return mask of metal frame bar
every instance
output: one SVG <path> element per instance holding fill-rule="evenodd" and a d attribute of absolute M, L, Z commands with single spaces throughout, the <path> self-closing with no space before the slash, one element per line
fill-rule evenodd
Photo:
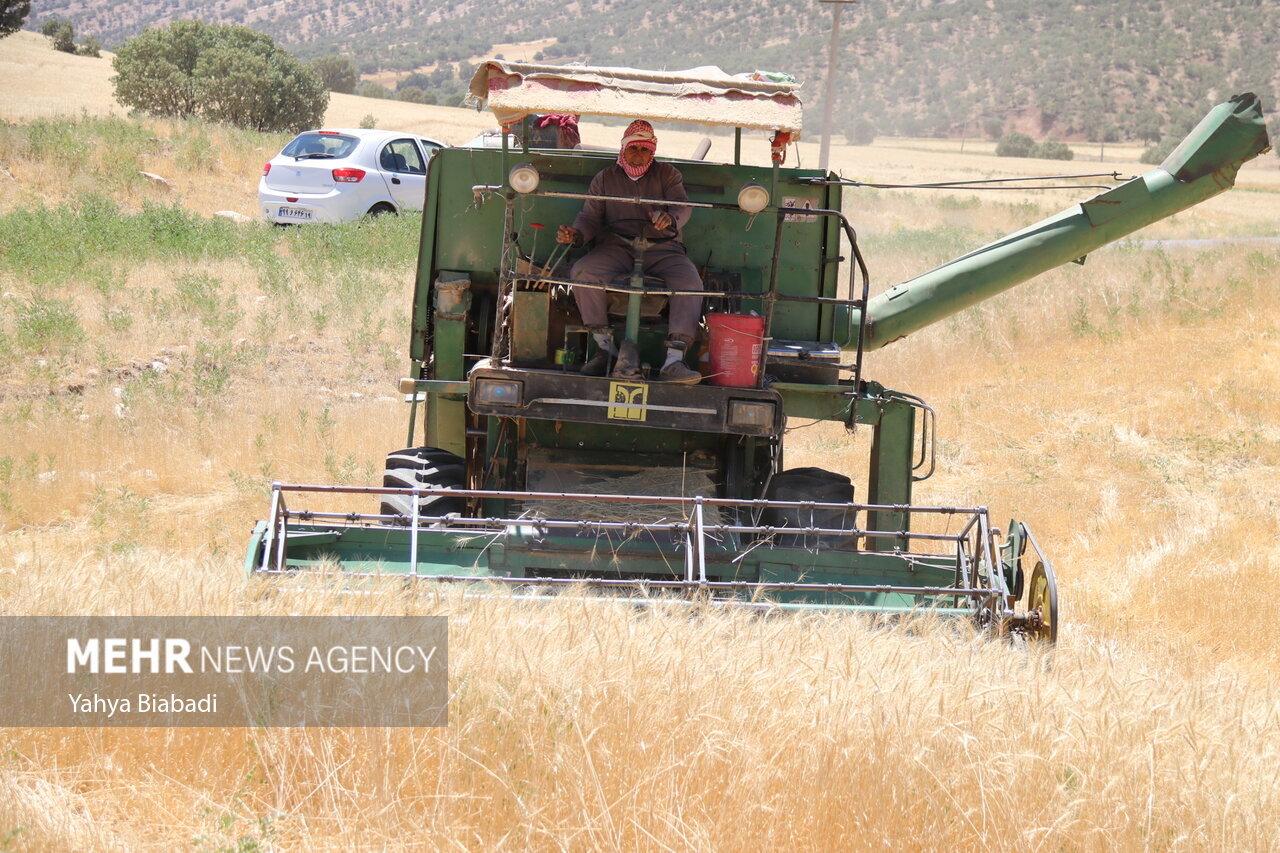
<path fill-rule="evenodd" d="M 414 505 L 409 519 L 411 578 L 448 582 L 493 582 L 521 585 L 580 585 L 599 588 L 619 587 L 719 591 L 787 591 L 899 593 L 908 595 L 953 597 L 956 609 L 965 598 L 976 613 L 984 609 L 997 610 L 1006 591 L 996 567 L 992 532 L 986 507 L 897 506 L 806 501 L 738 500 L 721 498 L 443 489 L 312 485 L 272 483 L 271 513 L 257 574 L 292 574 L 287 565 L 288 520 L 336 522 L 339 528 L 357 525 L 393 527 L 396 515 L 289 510 L 284 493 L 382 495 L 395 494 L 410 495 Z M 601 533 L 606 531 L 668 533 L 686 544 L 685 571 L 682 580 L 646 580 L 598 578 L 493 577 L 469 575 L 425 575 L 418 572 L 420 540 L 425 521 L 433 532 L 458 532 L 470 535 L 506 535 L 521 528 L 533 528 L 540 536 L 551 530 Z M 707 535 L 729 533 L 848 536 L 857 539 L 890 538 L 955 544 L 955 553 L 903 554 L 906 559 L 955 560 L 956 582 L 950 587 L 771 581 L 711 581 L 706 574 Z M 419 511 L 419 499 L 435 494 L 475 499 L 498 498 L 529 501 L 552 500 L 597 501 L 636 504 L 660 504 L 692 508 L 688 518 L 669 522 L 620 522 L 542 518 L 537 516 L 468 518 L 455 515 L 423 516 Z M 849 511 L 888 511 L 937 515 L 968 515 L 964 525 L 955 533 L 943 533 L 734 524 L 705 524 L 704 509 L 709 506 L 749 508 L 782 507 L 812 510 L 834 508 Z M 978 566 L 988 565 L 988 585 L 978 586 Z M 350 577 L 382 577 L 377 572 L 345 572 Z M 1032 538 L 1037 554 L 1044 555 Z"/>
<path fill-rule="evenodd" d="M 913 472 L 920 470 L 927 463 L 929 468 L 925 474 L 912 476 L 913 482 L 920 482 L 932 476 L 936 468 L 936 411 L 920 397 L 901 391 L 891 391 L 885 395 L 891 399 L 897 399 L 921 411 L 925 415 L 921 420 L 921 428 L 919 454 L 912 467 Z"/>
<path fill-rule="evenodd" d="M 562 198 L 584 200 L 618 201 L 636 204 L 675 205 L 701 209 L 741 210 L 735 203 L 682 201 L 675 203 L 670 200 L 581 193 L 541 191 L 536 190 L 523 196 L 512 193 L 504 195 L 506 210 L 504 225 L 504 259 L 508 253 L 515 200 L 522 197 Z M 782 294 L 776 293 L 776 268 L 771 271 L 769 286 L 762 292 L 732 291 L 703 291 L 703 298 L 723 299 L 734 298 L 751 298 L 769 301 L 787 301 L 846 306 L 864 309 L 867 297 L 865 280 L 862 298 L 814 297 Z M 501 270 L 504 279 L 510 281 L 525 279 L 542 283 L 629 293 L 633 288 L 626 284 L 581 282 L 575 280 L 516 273 L 513 266 L 504 260 Z M 815 208 L 803 210 L 804 214 L 837 218 L 852 246 L 857 247 L 856 233 L 841 210 Z M 782 226 L 785 215 L 796 212 L 789 208 L 769 207 L 756 214 L 743 214 L 752 217 L 772 212 L 779 216 L 778 228 Z M 682 292 L 645 287 L 646 294 L 673 296 Z M 497 194 L 500 187 L 476 185 L 472 190 Z M 853 264 L 850 269 L 850 294 L 854 293 L 854 278 L 859 265 Z"/>

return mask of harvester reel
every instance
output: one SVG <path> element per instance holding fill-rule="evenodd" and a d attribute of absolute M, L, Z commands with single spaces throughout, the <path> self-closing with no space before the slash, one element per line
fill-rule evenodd
<path fill-rule="evenodd" d="M 1038 561 L 1032 573 L 1028 587 L 1027 610 L 1034 620 L 1028 632 L 1028 636 L 1050 644 L 1056 643 L 1058 622 L 1058 601 L 1056 583 L 1053 572 L 1044 562 Z"/>
<path fill-rule="evenodd" d="M 455 454 L 438 448 L 426 446 L 399 450 L 387 455 L 383 481 L 383 486 L 398 488 L 438 488 L 465 489 L 465 464 L 463 459 Z M 422 495 L 418 501 L 419 516 L 434 516 L 465 512 L 466 504 L 465 498 L 440 495 Z M 406 519 L 412 516 L 413 495 L 385 495 L 381 505 L 380 513 L 398 515 Z"/>

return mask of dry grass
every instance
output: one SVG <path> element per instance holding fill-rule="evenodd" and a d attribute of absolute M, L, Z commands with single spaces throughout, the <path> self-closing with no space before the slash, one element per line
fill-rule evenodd
<path fill-rule="evenodd" d="M 81 57 L 51 49 L 49 39 L 30 31 L 20 31 L 0 41 L 0 91 L 4 92 L 3 118 L 12 121 L 64 115 L 76 115 L 84 111 L 94 115 L 124 114 L 125 110 L 114 102 L 114 90 L 109 80 L 112 53 L 104 52 L 101 58 Z"/>
<path fill-rule="evenodd" d="M 10 733 L 4 781 L 16 795 L 0 808 L 24 847 L 164 849 L 194 843 L 197 849 L 441 849 L 446 848 L 803 849 L 1267 849 L 1276 838 L 1276 761 L 1280 756 L 1273 691 L 1220 665 L 1182 672 L 1133 644 L 1076 630 L 1052 663 L 928 623 L 888 632 L 846 617 L 761 618 L 726 612 L 636 611 L 569 598 L 550 605 L 391 593 L 354 599 L 320 589 L 263 599 L 228 578 L 223 565 L 154 553 L 113 562 L 109 584 L 70 573 L 57 582 L 24 579 L 13 603 L 41 612 L 82 609 L 85 595 L 103 612 L 159 608 L 171 611 L 441 613 L 451 617 L 453 689 L 450 727 L 438 730 L 34 731 Z"/>
<path fill-rule="evenodd" d="M 405 430 L 392 382 L 402 370 L 411 257 L 371 274 L 358 312 L 336 311 L 334 270 L 312 267 L 298 242 L 272 243 L 288 276 L 271 288 L 261 259 L 146 260 L 105 283 L 93 264 L 52 283 L 0 273 L 0 289 L 23 299 L 44 290 L 76 308 L 84 334 L 63 351 L 0 353 L 0 454 L 14 465 L 0 486 L 0 614 L 444 613 L 451 618 L 451 726 L 437 730 L 0 730 L 0 848 L 21 850 L 568 849 L 1272 850 L 1280 846 L 1278 689 L 1272 670 L 1280 650 L 1280 618 L 1265 603 L 1280 580 L 1280 339 L 1279 252 L 1230 244 L 1208 251 L 1111 248 L 870 356 L 869 376 L 930 400 L 940 414 L 939 473 L 918 490 L 926 502 L 986 505 L 1029 522 L 1056 563 L 1065 614 L 1054 661 L 926 623 L 888 631 L 839 615 L 763 618 L 724 613 L 638 612 L 566 598 L 544 605 L 397 590 L 358 598 L 319 585 L 304 595 L 241 579 L 240 556 L 270 480 L 369 482 Z M 881 287 L 1062 206 L 1054 199 L 850 192 L 849 205 Z M 147 126 L 171 143 L 146 149 L 189 210 L 250 209 L 261 139 L 159 122 Z M 891 181 L 1051 168 L 910 141 L 833 150 L 833 162 L 849 175 Z M 1158 228 L 1161 235 L 1254 235 L 1280 220 L 1275 159 L 1242 174 L 1240 189 Z M 91 172 L 71 174 L 72 188 L 44 158 L 14 155 L 0 174 L 0 215 L 43 199 L 74 204 Z M 836 425 L 815 425 L 789 435 L 788 464 L 857 469 L 857 442 Z M 174 304 L 192 272 L 208 274 L 237 305 L 233 323 L 147 308 Z M 424 132 L 458 142 L 488 118 L 434 107 L 334 100 L 357 120 L 373 107 L 411 107 Z M 36 36 L 0 40 L 0 87 L 18 93 L 13 63 Z M 0 117 L 24 121 L 44 114 L 34 85 L 32 99 L 6 98 Z M 111 195 L 128 210 L 174 200 L 125 184 Z M 212 161 L 183 156 L 203 132 Z M 15 323 L 13 301 L 0 302 L 0 332 Z"/>

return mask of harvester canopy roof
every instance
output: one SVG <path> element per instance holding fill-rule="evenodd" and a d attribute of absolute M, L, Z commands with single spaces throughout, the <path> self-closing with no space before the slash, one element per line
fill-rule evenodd
<path fill-rule="evenodd" d="M 531 114 L 550 113 L 641 118 L 662 122 L 679 121 L 743 128 L 786 131 L 798 139 L 802 123 L 802 105 L 798 95 L 799 83 L 773 81 L 763 71 L 733 76 L 712 65 L 672 73 L 616 67 L 570 66 L 514 62 L 492 59 L 480 63 L 470 83 L 470 94 L 482 104 L 486 102 L 500 124 L 511 124 Z"/>

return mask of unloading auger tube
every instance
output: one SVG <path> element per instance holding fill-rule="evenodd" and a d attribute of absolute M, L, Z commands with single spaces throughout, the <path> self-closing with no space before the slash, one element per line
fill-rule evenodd
<path fill-rule="evenodd" d="M 1154 222 L 1177 213 L 1231 188 L 1241 165 L 1271 148 L 1258 96 L 1247 92 L 1213 108 L 1158 168 L 881 293 L 868 303 L 864 350 L 873 351 L 1055 267 L 1074 261 L 1083 262 L 1087 254 Z M 856 330 L 858 318 L 853 308 L 850 329 Z M 855 340 L 856 332 L 849 332 L 848 341 Z"/>

